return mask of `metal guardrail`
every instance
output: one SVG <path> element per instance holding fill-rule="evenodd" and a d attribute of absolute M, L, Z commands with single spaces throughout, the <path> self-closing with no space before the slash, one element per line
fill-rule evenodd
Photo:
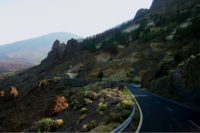
<path fill-rule="evenodd" d="M 122 124 L 112 131 L 109 133 L 121 132 L 129 125 L 132 120 L 134 116 L 135 108 L 135 106 L 133 106 L 132 112 L 129 117 L 130 118 L 125 119 L 127 120 L 122 123 Z M 132 94 L 128 88 L 128 90 L 129 92 L 133 98 L 134 99 L 133 95 Z"/>
<path fill-rule="evenodd" d="M 135 110 L 135 106 L 133 106 L 133 110 L 129 117 L 130 118 L 125 119 L 127 120 L 122 123 L 122 124 L 112 131 L 110 133 L 122 132 L 129 124 L 132 120 L 134 115 Z"/>

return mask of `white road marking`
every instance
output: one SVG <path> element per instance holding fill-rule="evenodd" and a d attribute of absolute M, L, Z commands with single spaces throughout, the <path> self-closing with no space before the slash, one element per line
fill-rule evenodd
<path fill-rule="evenodd" d="M 196 124 L 190 120 L 188 120 L 188 121 L 200 129 L 200 127 Z"/>
<path fill-rule="evenodd" d="M 173 110 L 167 107 L 168 110 L 173 111 Z"/>
<path fill-rule="evenodd" d="M 157 101 L 154 101 L 158 104 L 161 104 Z"/>
<path fill-rule="evenodd" d="M 153 95 L 168 101 L 172 103 L 176 104 L 183 107 L 196 111 L 198 111 L 198 110 L 185 106 L 181 104 L 175 102 L 168 99 L 155 94 L 147 91 L 144 92 L 147 92 Z M 144 91 L 143 89 L 142 91 Z"/>

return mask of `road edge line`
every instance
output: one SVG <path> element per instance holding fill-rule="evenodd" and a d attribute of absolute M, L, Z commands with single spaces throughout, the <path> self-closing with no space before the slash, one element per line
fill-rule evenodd
<path fill-rule="evenodd" d="M 156 96 L 166 100 L 173 103 L 181 106 L 195 111 L 200 112 L 200 111 L 197 110 L 189 107 L 175 102 L 170 100 L 170 99 L 165 98 L 156 94 L 143 90 L 139 88 L 141 90 Z"/>
<path fill-rule="evenodd" d="M 140 120 L 137 130 L 136 129 L 135 133 L 138 133 L 141 128 L 143 120 L 143 116 L 142 111 L 135 97 L 129 89 L 127 86 L 128 90 L 134 99 L 137 105 L 140 112 Z"/>

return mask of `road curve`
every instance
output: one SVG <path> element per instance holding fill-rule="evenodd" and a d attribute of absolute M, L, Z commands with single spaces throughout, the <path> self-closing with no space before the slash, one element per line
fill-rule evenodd
<path fill-rule="evenodd" d="M 142 90 L 130 84 L 125 84 L 132 93 L 136 99 L 142 111 L 143 118 L 141 127 L 138 132 L 200 132 L 200 113 L 191 109 L 182 106 L 169 101 L 157 96 L 150 93 Z"/>

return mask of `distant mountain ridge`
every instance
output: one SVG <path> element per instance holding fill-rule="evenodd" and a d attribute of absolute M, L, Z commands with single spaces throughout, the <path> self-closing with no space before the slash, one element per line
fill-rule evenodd
<path fill-rule="evenodd" d="M 61 41 L 59 42 L 64 42 L 66 43 L 69 39 L 73 38 L 77 39 L 82 37 L 78 35 L 66 32 L 55 32 L 57 33 L 52 33 L 38 37 L 20 41 L 4 45 L 0 45 L 0 61 L 4 61 L 15 62 L 22 64 L 27 64 L 37 65 L 46 57 L 48 53 L 51 49 L 53 42 L 57 39 Z M 3 65 L 1 62 L 0 67 Z"/>

